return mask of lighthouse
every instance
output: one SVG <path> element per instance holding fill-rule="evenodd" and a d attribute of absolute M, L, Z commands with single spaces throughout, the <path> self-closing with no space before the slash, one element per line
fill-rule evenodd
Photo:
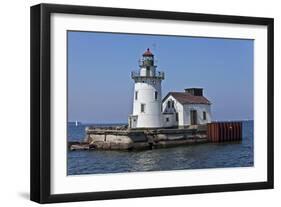
<path fill-rule="evenodd" d="M 130 128 L 159 128 L 163 126 L 162 113 L 162 102 L 161 83 L 164 78 L 164 72 L 157 71 L 156 68 L 157 67 L 154 63 L 154 56 L 149 48 L 143 53 L 143 54 L 139 62 L 139 70 L 132 72 L 131 76 L 134 81 L 133 113 L 129 117 L 128 124 Z"/>

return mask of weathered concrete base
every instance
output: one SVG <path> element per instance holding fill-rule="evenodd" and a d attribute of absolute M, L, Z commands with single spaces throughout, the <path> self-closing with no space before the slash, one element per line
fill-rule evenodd
<path fill-rule="evenodd" d="M 175 129 L 176 128 L 166 129 L 162 128 L 156 129 L 139 129 L 135 130 L 129 129 L 116 129 L 86 128 L 86 135 L 85 142 L 82 146 L 76 145 L 71 145 L 70 150 L 89 149 L 112 150 L 132 150 L 149 149 L 169 147 L 187 145 L 207 142 L 206 131 L 206 125 L 195 128 L 191 128 Z M 89 145 L 85 145 L 86 142 Z"/>
<path fill-rule="evenodd" d="M 179 128 L 169 128 L 147 129 L 127 129 L 126 127 L 104 128 L 86 128 L 86 136 L 84 142 L 80 143 L 69 143 L 69 150 L 86 150 L 90 149 L 113 150 L 128 150 L 149 149 L 179 146 L 200 143 L 211 142 L 240 141 L 242 140 L 242 122 L 216 122 L 206 125 L 195 125 L 187 128 L 183 127 Z"/>

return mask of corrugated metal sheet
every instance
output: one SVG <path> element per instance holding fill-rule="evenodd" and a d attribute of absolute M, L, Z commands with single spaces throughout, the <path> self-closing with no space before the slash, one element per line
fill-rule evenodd
<path fill-rule="evenodd" d="M 207 133 L 207 137 L 210 142 L 222 142 L 241 141 L 242 139 L 242 122 L 213 122 L 208 124 Z"/>

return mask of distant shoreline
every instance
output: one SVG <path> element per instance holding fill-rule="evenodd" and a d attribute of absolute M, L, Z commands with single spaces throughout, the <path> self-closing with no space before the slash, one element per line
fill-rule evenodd
<path fill-rule="evenodd" d="M 78 124 L 82 125 L 86 125 L 101 126 L 113 126 L 126 125 L 129 123 L 99 123 L 83 122 L 79 121 Z M 215 120 L 212 122 L 230 122 L 243 121 L 241 122 L 250 121 L 255 121 L 252 119 L 243 119 L 241 120 Z M 71 121 L 69 121 L 66 123 L 70 125 L 74 124 L 75 126 L 75 122 Z"/>
<path fill-rule="evenodd" d="M 127 125 L 127 123 L 97 123 L 83 122 L 77 122 L 81 125 L 91 125 L 102 126 L 106 126 L 106 125 L 110 126 L 123 125 Z M 74 124 L 75 126 L 75 122 L 67 122 L 67 124 L 71 125 Z"/>

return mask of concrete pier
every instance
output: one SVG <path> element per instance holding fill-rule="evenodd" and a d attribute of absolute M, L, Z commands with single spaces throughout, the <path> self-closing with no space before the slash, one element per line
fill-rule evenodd
<path fill-rule="evenodd" d="M 89 143 L 89 148 L 109 150 L 122 150 L 145 149 L 151 149 L 156 148 L 169 147 L 181 145 L 193 144 L 207 142 L 206 134 L 207 130 L 206 125 L 193 128 L 186 128 L 180 129 L 176 128 L 165 129 L 161 128 L 157 129 L 117 129 L 87 128 L 85 142 Z"/>
<path fill-rule="evenodd" d="M 202 125 L 195 125 L 185 128 L 167 128 L 145 129 L 128 129 L 127 127 L 95 128 L 89 127 L 85 129 L 86 136 L 84 141 L 79 143 L 68 143 L 70 150 L 88 150 L 92 149 L 107 150 L 129 150 L 150 149 L 188 145 L 210 142 L 221 142 L 242 141 L 242 122 L 214 122 L 214 123 Z"/>

